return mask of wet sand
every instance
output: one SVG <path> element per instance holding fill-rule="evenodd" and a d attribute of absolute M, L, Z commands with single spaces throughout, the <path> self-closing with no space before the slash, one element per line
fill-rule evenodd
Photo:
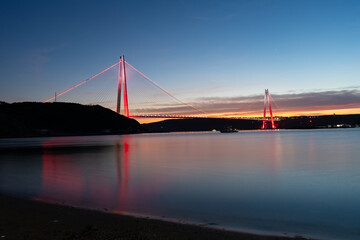
<path fill-rule="evenodd" d="M 144 218 L 139 218 L 128 216 L 81 209 L 54 204 L 50 204 L 0 195 L 0 239 L 100 239 L 143 240 L 162 239 L 166 240 L 173 239 L 177 240 L 192 239 L 196 240 L 207 239 L 226 239 L 230 240 L 234 239 L 265 240 L 306 239 L 299 236 L 294 238 L 288 237 L 266 236 L 244 233 L 220 230 L 202 226 L 184 224 Z"/>

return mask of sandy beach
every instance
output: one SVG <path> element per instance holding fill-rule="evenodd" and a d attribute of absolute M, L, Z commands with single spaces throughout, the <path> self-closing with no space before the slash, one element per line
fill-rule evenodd
<path fill-rule="evenodd" d="M 183 224 L 151 219 L 133 217 L 90 210 L 79 209 L 72 207 L 33 201 L 0 195 L 0 235 L 1 239 L 138 239 L 230 239 L 272 240 L 279 239 L 306 239 L 301 237 L 267 236 L 213 229 L 204 226 Z"/>

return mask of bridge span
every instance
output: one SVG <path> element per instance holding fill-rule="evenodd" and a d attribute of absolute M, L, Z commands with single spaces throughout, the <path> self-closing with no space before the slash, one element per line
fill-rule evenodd
<path fill-rule="evenodd" d="M 263 96 L 264 100 L 263 117 L 241 117 L 215 116 L 214 114 L 208 113 L 182 100 L 158 84 L 126 61 L 124 56 L 121 56 L 118 62 L 87 79 L 63 91 L 44 101 L 45 102 L 56 101 L 61 96 L 70 92 L 100 75 L 104 74 L 111 69 L 117 69 L 116 103 L 115 111 L 120 114 L 122 110 L 124 116 L 135 118 L 162 118 L 166 119 L 173 118 L 177 119 L 182 118 L 186 119 L 193 118 L 203 118 L 234 119 L 238 119 L 262 121 L 261 129 L 276 129 L 275 119 L 271 103 L 274 101 L 270 94 L 268 89 L 265 89 L 265 92 Z M 150 114 L 146 113 L 130 113 L 128 87 L 127 77 L 128 79 L 127 72 L 131 70 L 145 79 L 153 86 L 160 90 L 164 94 L 193 111 L 193 113 L 189 113 L 185 112 L 173 114 L 173 113 Z M 260 96 L 238 112 L 243 111 L 261 98 Z M 270 116 L 267 118 L 267 108 Z"/>

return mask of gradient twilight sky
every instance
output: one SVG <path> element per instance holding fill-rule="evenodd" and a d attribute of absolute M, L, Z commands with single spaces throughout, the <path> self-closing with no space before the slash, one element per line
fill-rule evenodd
<path fill-rule="evenodd" d="M 24 1 L 13 0 L 0 2 L 0 101 L 42 101 L 53 95 L 55 91 L 62 91 L 115 63 L 120 55 L 125 55 L 127 61 L 180 98 L 195 105 L 208 109 L 216 105 L 219 112 L 224 105 L 232 112 L 239 108 L 239 104 L 253 99 L 267 88 L 284 112 L 301 114 L 342 113 L 360 113 L 360 1 L 304 0 L 300 1 L 252 0 L 217 1 L 213 0 L 144 1 L 49 1 Z"/>

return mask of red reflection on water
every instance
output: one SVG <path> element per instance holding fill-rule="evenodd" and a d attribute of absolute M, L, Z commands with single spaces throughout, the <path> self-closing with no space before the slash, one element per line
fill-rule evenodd
<path fill-rule="evenodd" d="M 152 163 L 148 161 L 144 161 L 150 156 L 154 149 L 162 150 L 158 142 L 153 143 L 146 145 L 148 151 L 138 151 L 138 149 L 132 147 L 131 141 L 133 140 L 132 136 L 125 135 L 112 145 L 103 148 L 98 146 L 92 147 L 87 147 L 87 141 L 94 141 L 94 138 L 89 137 L 75 138 L 54 138 L 43 142 L 44 150 L 42 157 L 42 188 L 39 195 L 34 200 L 77 206 L 88 208 L 104 210 L 109 210 L 116 213 L 131 212 L 135 212 L 161 191 L 175 179 L 172 178 L 168 179 L 168 175 L 161 175 L 152 176 L 154 171 L 154 167 Z M 130 160 L 133 158 L 142 163 L 136 167 L 136 174 L 132 177 L 133 181 L 130 187 Z M 151 177 L 151 181 L 148 181 L 149 177 Z"/>
<path fill-rule="evenodd" d="M 129 179 L 129 138 L 130 138 L 127 134 L 121 143 L 117 143 L 116 148 L 116 155 L 117 171 L 118 185 L 119 191 L 118 189 L 119 194 L 118 199 L 118 208 L 125 204 L 126 204 L 127 194 Z M 119 214 L 122 211 L 118 211 Z"/>
<path fill-rule="evenodd" d="M 51 191 L 54 195 L 54 190 L 63 194 L 66 194 L 66 200 L 72 202 L 79 202 L 81 199 L 82 192 L 84 188 L 84 180 L 82 175 L 76 165 L 73 164 L 66 156 L 58 155 L 52 153 L 47 150 L 45 150 L 42 156 L 42 195 Z"/>
<path fill-rule="evenodd" d="M 116 146 L 115 156 L 110 153 L 114 153 L 108 147 L 105 151 L 99 150 L 89 152 L 87 149 L 77 152 L 75 147 L 73 150 L 66 148 L 61 148 L 68 145 L 60 143 L 58 139 L 52 138 L 42 143 L 44 150 L 42 157 L 42 188 L 40 194 L 34 200 L 53 203 L 56 202 L 79 206 L 95 208 L 106 208 L 119 209 L 126 201 L 127 186 L 129 181 L 129 148 L 128 137 L 125 137 L 123 142 L 119 142 Z M 101 158 L 102 154 L 106 153 L 104 158 Z M 113 166 L 113 160 L 115 160 L 115 169 Z"/>

